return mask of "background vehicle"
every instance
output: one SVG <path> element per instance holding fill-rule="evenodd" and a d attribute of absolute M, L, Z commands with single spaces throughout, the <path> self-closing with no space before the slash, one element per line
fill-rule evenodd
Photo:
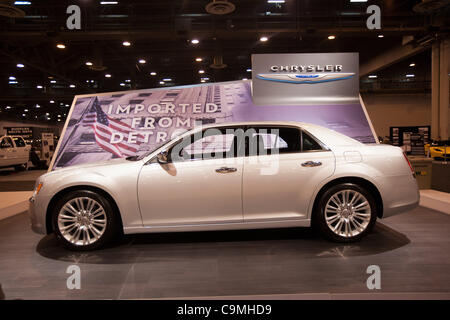
<path fill-rule="evenodd" d="M 431 158 L 432 157 L 436 160 L 450 160 L 450 146 L 446 145 L 438 144 L 426 144 L 425 147 L 425 153 L 427 154 L 429 153 Z"/>
<path fill-rule="evenodd" d="M 85 250 L 98 248 L 121 232 L 132 233 L 297 227 L 315 225 L 328 239 L 341 242 L 358 241 L 369 232 L 377 219 L 412 209 L 418 205 L 419 192 L 410 164 L 400 148 L 386 145 L 366 145 L 336 132 L 316 125 L 287 122 L 246 122 L 198 127 L 176 138 L 160 148 L 147 155 L 65 168 L 45 174 L 38 179 L 35 192 L 30 201 L 30 213 L 33 231 L 44 234 L 54 232 L 68 249 Z"/>
<path fill-rule="evenodd" d="M 28 163 L 31 146 L 27 145 L 22 137 L 18 136 L 2 136 L 0 139 L 0 168 L 13 167 L 17 170 L 24 170 L 28 169 Z"/>

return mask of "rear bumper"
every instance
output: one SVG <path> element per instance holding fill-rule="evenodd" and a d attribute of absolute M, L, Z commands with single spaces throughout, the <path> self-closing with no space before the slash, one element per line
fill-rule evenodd
<path fill-rule="evenodd" d="M 419 205 L 420 197 L 420 193 L 416 179 L 410 174 L 407 175 L 382 177 L 377 178 L 377 182 L 383 201 L 383 218 L 389 217 L 394 215 L 412 210 Z"/>

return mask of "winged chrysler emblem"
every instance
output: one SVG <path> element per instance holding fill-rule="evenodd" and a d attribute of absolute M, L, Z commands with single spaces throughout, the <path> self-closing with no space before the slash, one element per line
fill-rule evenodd
<path fill-rule="evenodd" d="M 328 73 L 306 74 L 298 74 L 290 73 L 292 74 L 280 73 L 270 73 L 268 74 L 258 74 L 257 78 L 264 80 L 279 82 L 294 83 L 302 84 L 303 83 L 310 84 L 328 82 L 348 79 L 353 77 L 356 73 Z"/>

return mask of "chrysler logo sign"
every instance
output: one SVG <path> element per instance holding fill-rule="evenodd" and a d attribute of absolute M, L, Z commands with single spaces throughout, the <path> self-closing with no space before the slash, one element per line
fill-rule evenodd
<path fill-rule="evenodd" d="M 258 74 L 257 78 L 264 80 L 279 82 L 302 84 L 302 83 L 309 84 L 320 83 L 348 79 L 354 76 L 354 73 L 342 73 L 342 65 L 302 65 L 280 66 L 275 65 L 270 67 L 270 70 L 274 73 Z"/>

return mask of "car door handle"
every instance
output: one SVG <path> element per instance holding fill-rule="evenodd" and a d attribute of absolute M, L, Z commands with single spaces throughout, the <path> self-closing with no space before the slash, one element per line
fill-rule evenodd
<path fill-rule="evenodd" d="M 222 167 L 215 170 L 218 173 L 229 173 L 236 172 L 237 170 L 237 168 L 227 167 Z"/>
<path fill-rule="evenodd" d="M 323 164 L 320 162 L 308 161 L 301 164 L 304 167 L 313 167 L 320 166 Z"/>

